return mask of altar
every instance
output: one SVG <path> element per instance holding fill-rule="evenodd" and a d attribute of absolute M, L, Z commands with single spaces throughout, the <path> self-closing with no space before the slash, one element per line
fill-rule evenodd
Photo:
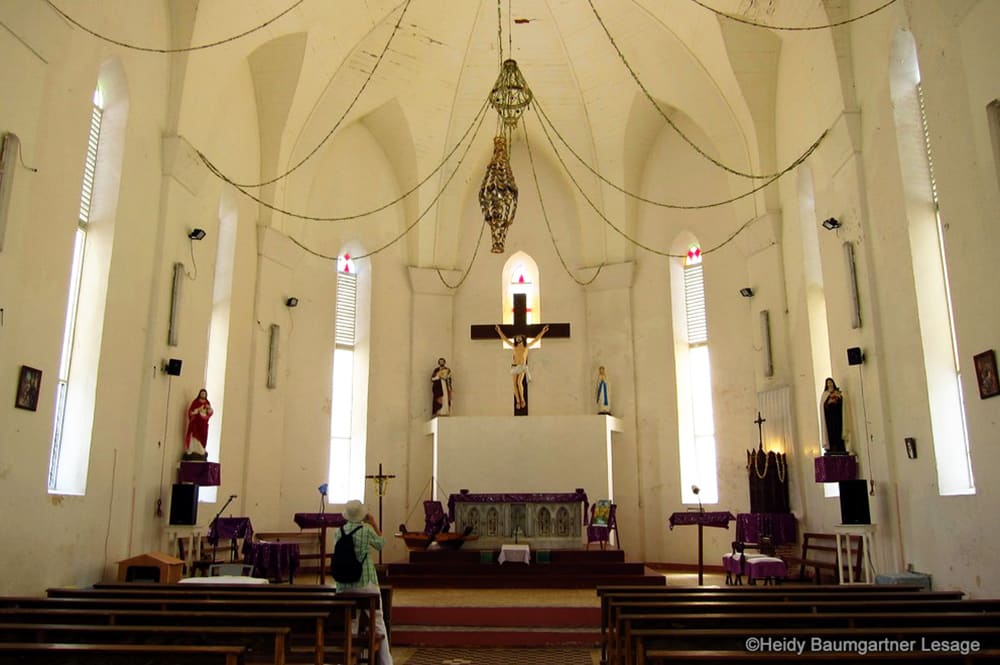
<path fill-rule="evenodd" d="M 536 549 L 577 549 L 582 541 L 585 516 L 587 515 L 588 497 L 582 489 L 578 488 L 574 492 L 551 493 L 470 493 L 467 489 L 450 496 L 448 501 L 449 517 L 454 523 L 453 529 L 458 534 L 468 530 L 479 538 L 467 546 L 472 549 L 496 549 L 508 543 L 529 543 Z"/>

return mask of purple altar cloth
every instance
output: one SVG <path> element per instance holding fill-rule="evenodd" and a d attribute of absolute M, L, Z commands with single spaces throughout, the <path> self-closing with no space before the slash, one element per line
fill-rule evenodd
<path fill-rule="evenodd" d="M 270 579 L 280 580 L 288 579 L 289 583 L 293 582 L 295 572 L 299 566 L 300 551 L 298 543 L 285 542 L 258 541 L 252 543 L 250 555 L 248 562 L 254 566 L 252 576 Z"/>
<path fill-rule="evenodd" d="M 588 499 L 584 490 L 578 488 L 574 492 L 568 493 L 492 493 L 472 494 L 463 489 L 459 494 L 449 494 L 448 505 L 448 516 L 450 521 L 455 522 L 455 504 L 461 502 L 484 503 L 535 503 L 558 502 L 566 503 L 583 502 L 583 523 L 586 523 L 588 510 Z"/>
<path fill-rule="evenodd" d="M 234 557 L 236 554 L 236 539 L 244 539 L 242 554 L 244 558 L 250 556 L 253 530 L 250 518 L 246 517 L 220 517 L 209 525 L 207 537 L 210 542 L 217 546 L 220 541 L 232 541 L 232 550 Z"/>
<path fill-rule="evenodd" d="M 672 529 L 677 525 L 683 525 L 700 524 L 706 526 L 728 528 L 728 522 L 736 519 L 730 511 L 702 512 L 686 511 L 684 512 L 676 512 L 671 515 L 669 519 L 669 528 Z"/>
<path fill-rule="evenodd" d="M 847 480 L 853 480 L 857 478 L 857 458 L 852 455 L 830 455 L 814 458 L 815 482 L 837 482 Z"/>
<path fill-rule="evenodd" d="M 178 471 L 178 483 L 191 483 L 200 486 L 219 486 L 221 483 L 221 467 L 219 463 L 211 462 L 204 462 L 182 461 Z"/>
<path fill-rule="evenodd" d="M 790 513 L 742 513 L 737 515 L 736 522 L 736 540 L 741 542 L 760 543 L 761 536 L 770 537 L 772 544 L 777 545 L 796 542 L 796 518 Z"/>
<path fill-rule="evenodd" d="M 209 539 L 217 538 L 221 540 L 227 540 L 241 538 L 248 539 L 252 537 L 253 531 L 251 520 L 247 517 L 220 517 L 215 521 L 214 525 L 210 524 L 208 535 Z"/>
<path fill-rule="evenodd" d="M 328 527 L 339 527 L 347 522 L 342 513 L 296 513 L 293 520 L 300 529 L 310 529 Z"/>

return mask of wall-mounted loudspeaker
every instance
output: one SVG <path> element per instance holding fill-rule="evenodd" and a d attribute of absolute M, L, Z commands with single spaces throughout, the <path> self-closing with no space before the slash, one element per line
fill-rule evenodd
<path fill-rule="evenodd" d="M 174 483 L 172 487 L 169 521 L 169 525 L 196 525 L 198 508 L 198 486 L 190 483 Z"/>
<path fill-rule="evenodd" d="M 864 354 L 861 348 L 857 347 L 852 347 L 847 349 L 847 357 L 849 366 L 861 365 L 864 361 Z"/>
<path fill-rule="evenodd" d="M 167 375 L 174 376 L 181 376 L 182 360 L 180 359 L 172 358 L 164 362 L 163 366 L 163 370 Z"/>
<path fill-rule="evenodd" d="M 868 492 L 868 481 L 864 479 L 851 480 L 839 482 L 840 495 L 841 523 L 858 525 L 871 523 Z"/>

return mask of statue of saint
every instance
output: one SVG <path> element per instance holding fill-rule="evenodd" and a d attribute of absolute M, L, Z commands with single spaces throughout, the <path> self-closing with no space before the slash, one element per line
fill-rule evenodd
<path fill-rule="evenodd" d="M 512 339 L 505 335 L 499 325 L 495 325 L 495 329 L 501 339 L 513 347 L 513 354 L 510 372 L 512 380 L 512 387 L 517 408 L 526 408 L 526 402 L 524 396 L 524 379 L 531 380 L 527 365 L 528 355 L 528 349 L 542 339 L 545 333 L 550 329 L 546 324 L 535 338 L 528 340 L 525 335 L 517 335 Z"/>
<path fill-rule="evenodd" d="M 183 459 L 207 461 L 207 452 L 208 422 L 214 412 L 208 399 L 206 390 L 202 388 L 189 407 L 188 412 L 188 423 L 184 440 L 185 448 Z"/>
<path fill-rule="evenodd" d="M 843 393 L 832 378 L 827 378 L 824 387 L 820 402 L 820 407 L 822 422 L 823 446 L 825 455 L 847 455 L 846 442 L 848 438 L 848 420 L 846 399 Z"/>
<path fill-rule="evenodd" d="M 446 416 L 450 414 L 453 397 L 452 375 L 450 368 L 447 367 L 445 358 L 438 358 L 437 367 L 433 370 L 431 378 L 433 395 L 432 410 L 432 417 L 439 416 Z"/>
<path fill-rule="evenodd" d="M 609 390 L 605 367 L 600 365 L 598 372 L 596 399 L 598 414 L 607 415 L 611 414 Z"/>

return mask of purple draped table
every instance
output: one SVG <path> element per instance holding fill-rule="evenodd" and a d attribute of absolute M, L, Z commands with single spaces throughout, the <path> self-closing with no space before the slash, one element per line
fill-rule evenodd
<path fill-rule="evenodd" d="M 772 545 L 778 545 L 796 542 L 797 528 L 795 516 L 790 513 L 742 513 L 737 515 L 736 522 L 736 541 L 761 544 L 761 537 L 770 538 Z"/>
<path fill-rule="evenodd" d="M 292 542 L 269 541 L 259 540 L 252 543 L 250 557 L 248 562 L 254 566 L 252 576 L 283 581 L 286 577 L 291 584 L 294 579 L 294 574 L 299 565 L 300 552 L 298 543 Z"/>
<path fill-rule="evenodd" d="M 219 486 L 221 483 L 221 467 L 219 463 L 208 462 L 181 461 L 178 472 L 178 483 L 191 483 L 200 486 Z"/>
<path fill-rule="evenodd" d="M 848 480 L 853 480 L 857 478 L 857 458 L 852 455 L 828 455 L 814 458 L 815 482 L 836 482 Z"/>
<path fill-rule="evenodd" d="M 325 585 L 327 529 L 331 527 L 339 527 L 347 522 L 341 513 L 295 513 L 294 518 L 295 523 L 301 529 L 320 529 L 320 574 L 319 583 Z"/>
<path fill-rule="evenodd" d="M 703 584 L 703 527 L 707 526 L 714 527 L 728 528 L 728 523 L 736 518 L 728 511 L 701 512 L 687 511 L 672 513 L 669 519 L 669 526 L 671 530 L 677 525 L 697 525 L 698 529 L 698 582 L 699 586 Z"/>
<path fill-rule="evenodd" d="M 250 555 L 253 530 L 250 518 L 246 517 L 220 517 L 209 525 L 208 534 L 209 542 L 216 548 L 220 540 L 232 540 L 231 554 L 236 555 L 236 539 L 243 539 L 242 555 L 245 560 Z"/>
<path fill-rule="evenodd" d="M 451 522 L 455 522 L 455 504 L 461 502 L 486 503 L 539 503 L 560 502 L 564 503 L 583 502 L 583 524 L 587 522 L 588 498 L 583 488 L 577 488 L 574 492 L 564 493 L 485 493 L 473 494 L 464 489 L 458 494 L 449 494 L 448 505 L 448 517 Z"/>

